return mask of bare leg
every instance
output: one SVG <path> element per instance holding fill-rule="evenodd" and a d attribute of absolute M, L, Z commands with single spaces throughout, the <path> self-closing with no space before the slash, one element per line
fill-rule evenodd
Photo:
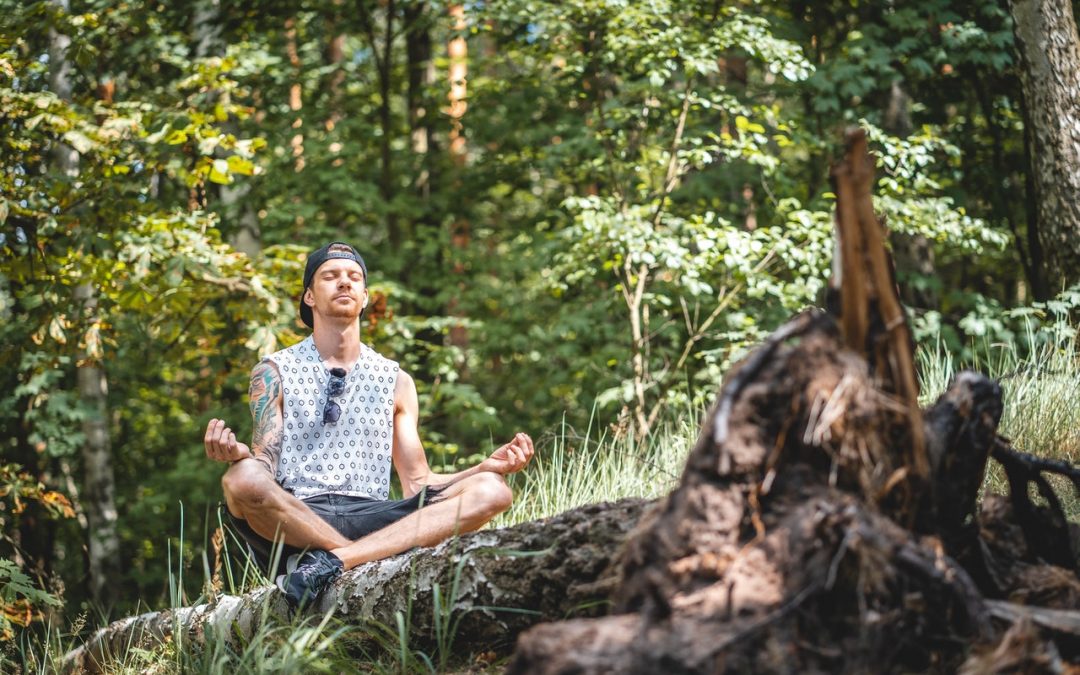
<path fill-rule="evenodd" d="M 477 530 L 511 505 L 512 494 L 502 477 L 494 473 L 482 472 L 471 476 L 449 486 L 441 493 L 440 500 L 417 511 L 386 527 L 353 542 L 329 548 L 330 552 L 342 560 L 346 569 L 350 569 L 362 563 L 385 558 L 419 546 L 432 546 L 456 534 Z"/>
<path fill-rule="evenodd" d="M 270 541 L 283 539 L 286 544 L 297 547 L 330 550 L 348 545 L 349 541 L 302 502 L 279 486 L 265 464 L 255 459 L 242 459 L 231 466 L 222 479 L 222 483 L 228 509 L 234 516 L 245 519 L 256 533 Z"/>

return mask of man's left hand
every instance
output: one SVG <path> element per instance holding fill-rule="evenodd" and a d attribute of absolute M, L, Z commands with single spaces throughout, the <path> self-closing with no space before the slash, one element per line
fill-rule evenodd
<path fill-rule="evenodd" d="M 527 434 L 517 433 L 512 441 L 500 447 L 486 460 L 481 465 L 481 469 L 504 475 L 517 472 L 523 469 L 531 460 L 534 453 L 533 441 Z"/>

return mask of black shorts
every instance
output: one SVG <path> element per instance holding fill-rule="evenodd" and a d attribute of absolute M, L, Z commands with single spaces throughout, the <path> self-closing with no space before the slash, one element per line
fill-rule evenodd
<path fill-rule="evenodd" d="M 378 500 L 366 497 L 332 494 L 322 494 L 301 500 L 317 515 L 332 526 L 347 539 L 354 541 L 385 527 L 431 503 L 437 502 L 444 486 L 426 486 L 414 496 L 399 500 Z M 270 568 L 275 556 L 274 544 L 254 531 L 245 519 L 238 518 L 224 508 L 233 527 L 247 544 L 254 559 L 260 568 L 271 576 L 285 573 L 286 559 L 302 550 L 289 545 L 280 545 L 281 551 L 277 556 L 277 567 L 272 574 Z"/>

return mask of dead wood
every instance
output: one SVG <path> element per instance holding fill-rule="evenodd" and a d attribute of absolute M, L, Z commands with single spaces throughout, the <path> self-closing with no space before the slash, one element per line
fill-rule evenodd
<path fill-rule="evenodd" d="M 1066 476 L 1072 481 L 1075 490 L 1080 494 L 1080 469 L 1063 462 L 1047 460 L 1013 449 L 1006 439 L 996 437 L 991 450 L 994 458 L 1001 463 L 1006 472 L 1010 488 L 1010 496 L 1015 514 L 1021 521 L 1030 525 L 1023 530 L 1029 552 L 1048 563 L 1080 571 L 1080 561 L 1077 557 L 1078 550 L 1070 533 L 1070 527 L 1059 499 L 1044 474 L 1048 473 Z M 1039 494 L 1049 504 L 1046 510 L 1038 509 L 1029 496 L 1029 484 L 1034 484 Z"/>
<path fill-rule="evenodd" d="M 398 612 L 407 620 L 410 644 L 417 649 L 430 649 L 435 641 L 436 614 L 456 622 L 455 648 L 464 651 L 507 651 L 522 630 L 541 621 L 559 620 L 571 616 L 594 616 L 604 612 L 615 580 L 614 556 L 648 503 L 642 500 L 625 500 L 615 503 L 591 504 L 553 517 L 508 528 L 471 533 L 432 548 L 422 549 L 352 569 L 319 597 L 320 601 L 307 612 L 318 615 L 332 610 L 342 621 L 378 632 L 381 626 L 395 630 Z M 84 645 L 64 656 L 68 669 L 95 671 L 123 656 L 132 648 L 155 648 L 180 629 L 189 648 L 197 649 L 213 631 L 229 642 L 249 639 L 264 622 L 285 620 L 284 601 L 275 587 L 267 586 L 243 596 L 221 596 L 203 605 L 149 613 L 117 621 L 95 633 Z M 436 605 L 436 584 L 442 605 Z"/>
<path fill-rule="evenodd" d="M 514 673 L 679 672 L 822 672 L 979 671 L 991 658 L 1023 668 L 1058 667 L 1080 658 L 1072 611 L 1080 597 L 1074 527 L 1067 522 L 1045 474 L 1057 473 L 1077 482 L 1077 468 L 1015 452 L 996 432 L 1002 409 L 1000 386 L 978 373 L 962 372 L 933 406 L 922 412 L 918 407 L 912 343 L 868 190 L 873 178 L 863 135 L 851 134 L 845 161 L 836 168 L 838 262 L 832 285 L 839 297 L 837 318 L 812 309 L 793 318 L 729 373 L 700 433 L 677 488 L 644 517 L 621 556 L 612 616 L 543 624 L 522 634 L 509 670 Z M 1010 480 L 1010 499 L 978 498 L 989 459 L 1001 462 Z M 1047 504 L 1037 506 L 1028 495 L 1031 485 Z"/>

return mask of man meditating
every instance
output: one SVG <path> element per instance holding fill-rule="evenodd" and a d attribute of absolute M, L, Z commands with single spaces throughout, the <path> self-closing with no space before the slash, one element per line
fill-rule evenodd
<path fill-rule="evenodd" d="M 312 599 L 344 571 L 365 562 L 381 559 L 420 546 L 432 546 L 457 533 L 476 530 L 510 506 L 512 495 L 502 476 L 522 470 L 533 457 L 533 442 L 522 432 L 475 467 L 451 475 L 431 472 L 418 433 L 418 398 L 413 378 L 360 341 L 360 318 L 368 301 L 366 263 L 352 246 L 336 241 L 311 253 L 306 264 L 299 316 L 314 332 L 300 343 L 264 358 L 252 371 L 249 394 L 254 429 L 250 446 L 239 441 L 223 419 L 210 420 L 203 439 L 208 458 L 232 463 L 222 481 L 228 511 L 235 526 L 250 545 L 260 565 L 269 566 L 273 540 L 283 541 L 284 571 L 279 565 L 277 583 L 293 609 Z M 405 499 L 388 500 L 391 462 L 399 477 Z"/>

